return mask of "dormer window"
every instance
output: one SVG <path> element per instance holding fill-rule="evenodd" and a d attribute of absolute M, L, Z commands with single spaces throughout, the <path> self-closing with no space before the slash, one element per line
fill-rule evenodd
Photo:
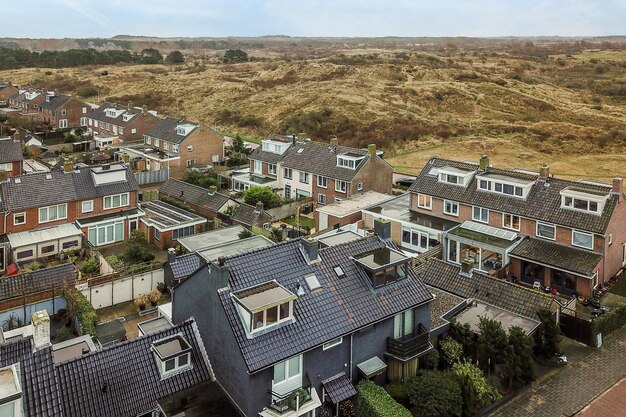
<path fill-rule="evenodd" d="M 468 184 L 472 177 L 473 171 L 467 171 L 452 167 L 444 167 L 437 170 L 438 181 L 442 183 L 452 184 L 456 185 L 465 186 Z"/>
<path fill-rule="evenodd" d="M 293 316 L 294 301 L 297 299 L 297 296 L 283 287 L 275 281 L 271 281 L 266 283 L 242 290 L 233 293 L 235 304 L 245 327 L 248 333 L 252 334 L 259 331 L 270 328 L 277 324 L 291 320 Z"/>
<path fill-rule="evenodd" d="M 347 154 L 337 155 L 337 166 L 347 168 L 354 170 L 359 164 L 364 157 L 363 155 L 352 153 L 345 153 Z"/>
<path fill-rule="evenodd" d="M 123 121 L 126 122 L 130 121 L 134 116 L 134 114 L 126 113 L 123 116 Z"/>
<path fill-rule="evenodd" d="M 181 136 L 187 136 L 192 130 L 196 128 L 196 125 L 189 123 L 181 123 L 183 124 L 178 124 L 176 128 L 176 133 Z"/>
<path fill-rule="evenodd" d="M 525 198 L 530 190 L 535 181 L 531 180 L 528 180 L 496 174 L 485 174 L 477 177 L 477 189 L 479 190 L 492 192 L 516 197 Z"/>
<path fill-rule="evenodd" d="M 376 288 L 386 285 L 405 278 L 407 272 L 408 258 L 402 254 L 386 247 L 355 257 L 355 261 L 359 264 L 369 279 L 371 285 Z"/>
<path fill-rule="evenodd" d="M 0 416 L 5 417 L 18 417 L 23 415 L 22 404 L 22 390 L 16 364 L 0 369 Z"/>
<path fill-rule="evenodd" d="M 189 344 L 181 334 L 157 341 L 152 344 L 152 348 L 162 377 L 166 377 L 175 373 L 182 371 L 191 367 L 191 348 Z"/>
<path fill-rule="evenodd" d="M 609 195 L 608 191 L 604 192 L 596 192 L 578 187 L 569 187 L 561 190 L 561 207 L 563 208 L 587 212 L 598 215 L 602 213 Z"/>

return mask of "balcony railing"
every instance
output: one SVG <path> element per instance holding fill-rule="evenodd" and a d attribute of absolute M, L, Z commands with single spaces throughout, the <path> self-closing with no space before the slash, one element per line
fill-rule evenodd
<path fill-rule="evenodd" d="M 271 398 L 270 408 L 280 414 L 282 414 L 296 410 L 297 405 L 300 408 L 312 399 L 311 394 L 311 384 L 307 374 L 305 373 L 302 386 L 287 393 L 281 394 L 270 390 Z M 299 395 L 299 400 L 295 399 Z"/>
<path fill-rule="evenodd" d="M 387 353 L 392 356 L 402 360 L 406 360 L 417 356 L 421 353 L 426 351 L 432 347 L 429 341 L 429 333 L 422 324 L 419 324 L 418 333 L 417 335 L 407 336 L 397 339 L 389 337 L 387 339 Z"/>

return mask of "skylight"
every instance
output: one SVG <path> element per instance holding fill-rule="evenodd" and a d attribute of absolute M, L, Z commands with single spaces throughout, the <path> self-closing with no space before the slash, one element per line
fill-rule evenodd
<path fill-rule="evenodd" d="M 517 233 L 493 227 L 487 225 L 474 222 L 470 221 L 466 221 L 459 227 L 469 230 L 474 231 L 491 236 L 507 240 L 512 241 L 517 237 Z"/>
<path fill-rule="evenodd" d="M 305 277 L 305 280 L 308 286 L 311 291 L 318 289 L 322 287 L 319 281 L 315 275 L 314 274 Z"/>
<path fill-rule="evenodd" d="M 337 266 L 333 268 L 335 273 L 339 279 L 345 277 L 345 274 L 343 270 L 340 266 Z"/>

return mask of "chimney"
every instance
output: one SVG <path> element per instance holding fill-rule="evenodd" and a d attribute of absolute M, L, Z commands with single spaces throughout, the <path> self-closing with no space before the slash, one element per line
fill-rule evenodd
<path fill-rule="evenodd" d="M 292 145 L 295 145 L 297 140 L 297 136 L 294 132 L 294 134 L 292 134 Z"/>
<path fill-rule="evenodd" d="M 549 178 L 550 174 L 549 167 L 547 164 L 543 163 L 541 166 L 539 173 L 539 179 L 545 181 Z"/>
<path fill-rule="evenodd" d="M 16 141 L 20 141 L 20 134 L 18 130 L 17 129 L 13 136 L 13 139 Z"/>
<path fill-rule="evenodd" d="M 376 152 L 377 148 L 376 144 L 369 144 L 367 147 L 368 152 L 372 158 L 376 157 Z"/>
<path fill-rule="evenodd" d="M 167 260 L 170 265 L 176 261 L 177 257 L 175 248 L 168 248 L 167 253 Z"/>
<path fill-rule="evenodd" d="M 66 160 L 64 163 L 64 168 L 65 172 L 72 172 L 74 167 L 74 165 L 72 161 L 70 160 Z"/>
<path fill-rule="evenodd" d="M 302 238 L 301 242 L 304 253 L 310 263 L 318 260 L 318 251 L 319 247 L 318 245 L 318 241 L 313 239 L 307 238 Z"/>
<path fill-rule="evenodd" d="M 337 137 L 335 136 L 330 139 L 330 144 L 332 147 L 337 146 L 338 146 L 339 142 Z"/>
<path fill-rule="evenodd" d="M 623 179 L 618 175 L 617 175 L 613 178 L 612 185 L 612 193 L 620 195 L 623 195 Z"/>
<path fill-rule="evenodd" d="M 209 195 L 214 195 L 217 191 L 217 187 L 215 186 L 209 186 Z"/>
<path fill-rule="evenodd" d="M 374 233 L 380 237 L 382 239 L 390 239 L 391 237 L 391 223 L 389 220 L 381 219 L 376 219 L 374 222 Z"/>
<path fill-rule="evenodd" d="M 484 154 L 483 154 L 480 159 L 479 164 L 479 168 L 481 171 L 485 171 L 488 170 L 489 166 L 489 159 L 488 155 Z"/>
<path fill-rule="evenodd" d="M 256 203 L 256 207 L 255 212 L 259 213 L 263 212 L 264 206 L 263 202 L 259 201 Z"/>
<path fill-rule="evenodd" d="M 132 102 L 130 101 L 128 101 L 127 109 L 130 110 L 132 106 Z"/>
<path fill-rule="evenodd" d="M 148 110 L 148 106 L 144 104 L 142 107 L 142 114 L 145 115 L 147 114 Z"/>
<path fill-rule="evenodd" d="M 216 262 L 212 262 L 209 267 L 209 271 L 212 276 L 210 280 L 210 286 L 216 290 L 223 288 L 229 287 L 229 267 L 226 263 L 226 259 L 221 255 Z"/>
<path fill-rule="evenodd" d="M 31 315 L 31 320 L 33 327 L 33 338 L 36 350 L 41 349 L 50 345 L 50 319 L 46 310 L 36 312 Z"/>

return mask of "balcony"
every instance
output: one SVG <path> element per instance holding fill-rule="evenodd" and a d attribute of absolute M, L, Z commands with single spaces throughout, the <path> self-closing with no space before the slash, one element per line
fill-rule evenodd
<path fill-rule="evenodd" d="M 279 415 L 283 415 L 295 411 L 297 406 L 300 410 L 313 400 L 311 384 L 307 374 L 305 374 L 302 386 L 286 393 L 281 394 L 270 390 L 271 398 L 271 402 L 268 408 Z M 300 397 L 299 402 L 297 399 L 298 395 Z"/>
<path fill-rule="evenodd" d="M 430 334 L 423 325 L 419 323 L 418 334 L 416 335 L 405 336 L 399 339 L 395 339 L 390 337 L 387 338 L 387 355 L 388 355 L 401 361 L 406 361 L 420 356 L 433 348 L 432 344 L 429 341 Z"/>

